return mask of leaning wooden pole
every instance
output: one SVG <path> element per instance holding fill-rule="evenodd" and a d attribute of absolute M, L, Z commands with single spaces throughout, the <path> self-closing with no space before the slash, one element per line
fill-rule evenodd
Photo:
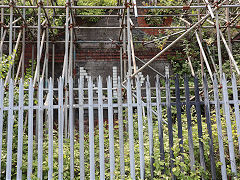
<path fill-rule="evenodd" d="M 217 43 L 218 59 L 219 67 L 220 81 L 221 83 L 222 73 L 223 75 L 222 62 L 222 58 L 221 47 L 220 34 L 219 21 L 218 12 L 218 8 L 215 13 L 215 19 L 216 29 L 217 39 Z"/>
<path fill-rule="evenodd" d="M 204 71 L 204 62 L 202 53 L 200 50 L 200 55 L 201 69 L 201 76 L 203 79 Z M 202 29 L 200 25 L 198 28 L 198 29 L 200 36 L 200 40 L 202 43 Z M 198 13 L 198 20 L 202 19 L 201 18 L 201 9 L 197 9 Z M 200 0 L 197 1 L 198 5 L 200 5 Z"/>
<path fill-rule="evenodd" d="M 26 31 L 26 27 L 25 27 L 26 25 L 24 21 L 23 26 L 23 30 L 22 45 L 22 55 L 23 59 L 22 57 L 21 68 L 21 76 L 23 80 L 24 78 L 24 70 L 25 66 L 24 68 L 25 60 L 25 45 Z M 27 9 L 23 8 L 23 15 L 22 15 L 25 20 L 26 17 L 26 10 Z M 23 5 L 25 5 L 25 0 L 22 0 Z"/>
<path fill-rule="evenodd" d="M 69 8 L 69 4 L 70 6 L 69 0 L 66 0 L 66 15 L 65 30 L 65 50 L 64 61 L 62 73 L 62 78 L 63 76 L 64 80 L 67 80 L 67 73 L 68 75 L 67 71 L 68 67 L 67 68 L 68 64 L 68 58 L 69 50 L 68 52 L 69 48 L 69 10 L 70 12 Z"/>
<path fill-rule="evenodd" d="M 225 29 L 227 29 L 227 33 L 228 45 L 231 52 L 232 52 L 232 44 L 231 40 L 232 42 L 231 36 L 230 29 L 229 25 L 230 27 L 230 15 L 229 8 L 226 8 L 226 19 L 227 23 L 226 21 L 227 28 Z M 232 75 L 232 62 L 230 58 L 230 71 Z M 226 4 L 229 4 L 229 0 L 227 0 Z"/>
<path fill-rule="evenodd" d="M 208 62 L 207 57 L 204 50 L 199 36 L 197 32 L 195 33 L 197 40 L 198 44 L 201 52 L 204 60 L 209 73 L 211 79 L 213 82 L 213 76 L 210 66 Z"/>
<path fill-rule="evenodd" d="M 11 63 L 8 70 L 7 76 L 5 80 L 4 86 L 5 86 L 7 85 L 9 80 L 10 80 L 11 76 L 12 72 L 11 74 L 12 71 L 13 63 L 15 59 L 17 50 L 19 45 L 22 34 L 22 30 L 21 29 L 18 35 L 17 41 L 13 52 L 10 56 L 11 57 L 10 59 Z"/>
<path fill-rule="evenodd" d="M 127 43 L 128 41 L 127 45 L 128 61 L 128 70 L 127 74 L 129 74 L 126 76 L 130 76 L 132 73 L 132 67 L 131 58 L 132 60 L 131 55 L 131 38 L 130 33 L 131 35 L 130 22 L 130 0 L 127 0 Z"/>
<path fill-rule="evenodd" d="M 134 73 L 129 77 L 132 78 L 136 76 L 136 75 L 144 69 L 151 63 L 154 61 L 168 50 L 178 42 L 189 33 L 194 29 L 196 28 L 204 22 L 210 15 L 210 13 L 207 14 L 199 21 L 189 28 L 186 32 L 181 35 L 176 39 L 172 42 L 160 52 L 150 60 L 143 66 L 136 71 L 136 73 Z M 226 1 L 226 0 L 223 1 L 223 2 L 218 5 L 218 6 L 213 9 L 213 13 L 214 12 L 223 5 Z M 123 83 L 124 84 L 126 83 L 126 79 Z"/>

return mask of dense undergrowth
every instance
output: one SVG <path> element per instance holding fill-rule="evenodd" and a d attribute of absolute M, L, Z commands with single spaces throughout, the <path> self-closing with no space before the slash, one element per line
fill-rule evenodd
<path fill-rule="evenodd" d="M 209 138 L 207 130 L 207 125 L 203 116 L 202 118 L 203 136 L 202 141 L 204 145 L 204 152 L 206 167 L 206 171 L 201 167 L 199 161 L 199 144 L 196 117 L 192 111 L 193 137 L 194 151 L 196 162 L 195 171 L 190 171 L 189 163 L 190 165 L 188 139 L 187 122 L 185 113 L 182 114 L 183 138 L 183 143 L 184 153 L 181 155 L 179 151 L 179 141 L 177 133 L 177 123 L 175 123 L 173 127 L 174 143 L 173 149 L 174 153 L 174 163 L 173 174 L 179 179 L 201 179 L 202 176 L 206 179 L 211 179 L 211 173 L 209 153 Z M 166 179 L 171 179 L 170 165 L 168 129 L 166 124 L 163 124 L 164 145 L 165 151 L 165 161 L 160 161 L 160 156 L 158 134 L 158 123 L 155 117 L 153 119 L 153 125 L 155 170 L 154 173 L 155 179 L 163 178 Z M 150 169 L 149 142 L 148 135 L 148 122 L 147 118 L 143 118 L 144 144 L 145 170 L 146 180 L 151 178 Z M 214 152 L 216 165 L 217 178 L 221 179 L 221 165 L 219 157 L 217 129 L 214 110 L 211 112 L 214 148 Z M 134 145 L 136 178 L 140 178 L 140 169 L 138 131 L 137 115 L 135 113 L 134 118 Z M 114 129 L 114 141 L 115 163 L 115 175 L 116 179 L 120 179 L 120 166 L 119 143 L 118 123 L 117 120 Z M 124 134 L 124 138 L 125 178 L 130 180 L 130 169 L 129 144 L 127 128 L 127 122 L 125 119 L 124 124 L 125 129 Z M 105 124 L 104 129 L 105 173 L 106 179 L 110 178 L 109 145 L 109 137 L 107 124 Z M 67 180 L 70 175 L 70 143 L 69 139 L 64 139 L 64 171 L 63 175 Z M 75 166 L 74 170 L 76 179 L 80 179 L 79 150 L 80 146 L 78 136 L 79 138 L 77 129 L 75 132 L 74 147 Z M 58 134 L 55 128 L 54 132 L 53 153 L 54 162 L 53 165 L 53 179 L 58 179 Z M 17 153 L 17 123 L 15 120 L 13 138 L 13 150 L 12 173 L 13 180 L 16 177 Z M 25 131 L 23 137 L 23 164 L 22 169 L 23 175 L 23 179 L 26 179 L 27 171 L 28 143 L 27 130 L 25 126 Z M 44 136 L 43 147 L 43 179 L 47 179 L 48 171 L 48 136 L 46 132 Z M 95 157 L 95 169 L 96 179 L 99 179 L 99 141 L 98 126 L 95 129 L 94 143 Z M 228 144 L 225 118 L 222 118 L 223 138 L 227 167 L 228 176 L 232 176 L 228 153 Z M 90 166 L 89 159 L 89 140 L 88 133 L 85 133 L 85 139 L 84 143 L 85 151 L 85 169 L 86 179 L 88 179 Z M 232 121 L 233 135 L 238 172 L 240 172 L 240 159 L 238 151 L 237 135 L 236 130 L 236 124 L 232 116 Z M 2 168 L 1 173 L 2 177 L 5 177 L 7 151 L 6 132 L 3 135 Z M 32 178 L 37 180 L 37 147 L 34 141 L 33 150 L 33 171 Z M 166 114 L 164 113 L 162 118 L 166 119 Z M 161 174 L 163 169 L 165 169 L 165 173 Z M 183 155 L 185 161 L 181 161 Z"/>

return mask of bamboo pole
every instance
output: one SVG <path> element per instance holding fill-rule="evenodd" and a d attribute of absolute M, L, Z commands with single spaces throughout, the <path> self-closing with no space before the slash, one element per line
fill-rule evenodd
<path fill-rule="evenodd" d="M 42 1 L 40 0 L 38 0 L 38 12 L 37 14 L 38 18 L 37 33 L 37 64 L 35 73 L 34 77 L 33 86 L 35 87 L 36 82 L 39 81 L 40 67 L 40 61 L 41 57 L 40 48 L 41 32 L 41 5 Z"/>
<path fill-rule="evenodd" d="M 25 37 L 26 35 L 25 22 L 23 26 L 23 30 L 22 45 L 22 54 L 21 58 L 22 62 L 21 61 L 22 65 L 21 65 L 22 67 L 21 72 L 22 72 L 21 76 L 24 81 L 24 71 L 25 57 L 24 59 L 25 55 Z M 27 9 L 23 8 L 23 17 L 25 20 L 26 16 L 26 10 Z M 25 4 L 25 0 L 22 0 L 23 4 L 24 6 Z"/>
<path fill-rule="evenodd" d="M 187 56 L 188 60 L 188 62 L 191 72 L 192 76 L 195 77 L 195 75 L 194 70 L 192 65 L 191 58 L 190 56 Z"/>
<path fill-rule="evenodd" d="M 191 58 L 187 53 L 187 58 L 188 64 L 190 68 L 192 76 L 194 77 L 195 75 L 191 60 Z M 186 28 L 189 28 L 191 25 L 191 23 L 183 18 L 182 17 L 178 18 L 183 21 L 186 25 Z M 198 15 L 198 20 L 200 16 L 198 12 L 199 17 Z M 201 56 L 201 52 L 200 50 L 200 54 Z M 192 0 L 190 3 L 191 5 Z M 199 4 L 199 1 L 198 2 Z"/>
<path fill-rule="evenodd" d="M 186 32 L 181 35 L 171 43 L 155 56 L 150 60 L 143 66 L 137 70 L 137 72 L 132 74 L 130 77 L 131 78 L 135 77 L 136 75 L 144 69 L 151 63 L 154 61 L 160 56 L 173 46 L 180 40 L 185 36 L 199 25 L 203 23 L 210 15 L 209 13 L 205 16 L 199 21 L 189 28 Z M 218 7 L 214 8 L 213 11 L 214 12 L 226 2 L 226 0 L 223 1 L 223 2 L 218 5 Z M 126 79 L 123 83 L 123 84 L 126 83 Z"/>
<path fill-rule="evenodd" d="M 120 49 L 120 79 L 122 83 L 123 77 L 123 47 L 121 44 Z M 119 21 L 119 22 L 120 27 L 123 23 L 122 10 L 119 10 L 119 16 L 120 14 Z M 119 40 L 119 41 L 123 41 L 123 37 L 122 33 L 120 33 Z"/>
<path fill-rule="evenodd" d="M 148 42 L 142 44 L 144 45 L 142 46 L 147 45 L 151 43 L 153 43 L 160 40 L 174 36 L 182 33 L 186 31 L 184 30 L 177 32 L 169 35 L 158 38 Z"/>
<path fill-rule="evenodd" d="M 200 55 L 201 69 L 201 76 L 203 80 L 204 72 L 204 62 L 202 53 L 200 50 Z M 200 25 L 198 28 L 198 29 L 200 36 L 200 40 L 202 43 L 202 29 Z M 198 15 L 198 20 L 202 19 L 201 18 L 201 10 L 199 9 L 197 9 Z M 197 4 L 199 5 L 200 4 L 200 0 L 197 0 Z"/>
<path fill-rule="evenodd" d="M 31 74 L 32 78 L 34 75 L 34 61 L 35 57 L 33 56 L 35 56 L 34 52 L 35 46 L 32 41 L 32 56 L 31 69 Z"/>
<path fill-rule="evenodd" d="M 227 42 L 226 41 L 222 32 L 220 30 L 220 35 L 222 39 L 224 44 L 229 56 L 230 60 L 230 62 L 231 60 L 238 74 L 239 75 L 240 75 L 240 71 L 236 62 L 234 59 L 234 58 L 230 49 L 228 46 Z"/>
<path fill-rule="evenodd" d="M 220 78 L 220 82 L 222 82 L 221 79 L 223 74 L 222 65 L 222 57 L 220 40 L 220 36 L 219 21 L 218 14 L 218 10 L 216 10 L 216 15 L 215 13 L 216 22 L 215 20 L 216 27 L 217 41 L 218 57 L 219 68 Z"/>
<path fill-rule="evenodd" d="M 37 63 L 34 76 L 33 86 L 35 87 L 36 84 L 38 80 L 38 77 L 40 73 L 40 62 L 42 54 L 43 47 L 45 39 L 46 30 L 43 31 L 41 42 L 40 40 L 37 44 L 41 44 L 40 45 L 39 49 L 37 49 L 37 53 L 38 55 L 37 59 Z"/>
<path fill-rule="evenodd" d="M 2 48 L 4 41 L 4 40 L 6 36 L 7 30 L 5 29 L 2 36 L 1 36 L 0 49 L 2 52 Z M 1 58 L 2 60 L 2 57 Z"/>
<path fill-rule="evenodd" d="M 136 0 L 132 0 L 133 8 L 134 8 L 134 12 L 136 19 L 138 16 L 137 7 Z"/>
<path fill-rule="evenodd" d="M 15 78 L 15 85 L 17 83 L 19 78 L 18 79 L 19 76 L 21 67 L 23 63 L 22 62 L 24 58 L 24 53 L 22 52 L 18 66 L 17 71 Z"/>
<path fill-rule="evenodd" d="M 12 53 L 12 47 L 13 33 L 13 3 L 15 3 L 11 0 L 10 3 L 11 4 L 10 9 L 10 15 L 9 30 L 9 57 Z"/>
<path fill-rule="evenodd" d="M 238 74 L 240 75 L 240 72 L 238 67 L 236 61 L 235 61 L 233 56 L 231 50 L 228 45 L 226 39 L 225 39 L 223 34 L 221 30 L 219 28 L 219 35 L 221 38 L 223 42 L 229 56 L 230 60 L 230 62 L 231 60 Z M 213 22 L 209 20 L 207 21 L 213 24 Z"/>
<path fill-rule="evenodd" d="M 13 52 L 10 56 L 12 58 L 10 59 L 12 63 L 10 64 L 9 68 L 5 81 L 4 86 L 6 86 L 10 78 L 11 78 L 13 63 L 15 59 L 17 50 L 18 48 L 20 39 L 22 35 L 22 30 L 21 30 L 18 35 L 17 41 Z"/>
<path fill-rule="evenodd" d="M 201 52 L 202 52 L 203 58 L 205 62 L 207 68 L 211 79 L 213 82 L 213 75 L 210 67 L 208 61 L 204 50 L 201 42 L 199 36 L 197 32 L 195 32 L 195 33 L 199 47 Z"/>
<path fill-rule="evenodd" d="M 154 68 L 150 65 L 148 65 L 149 68 L 162 77 L 165 78 L 165 76 Z M 135 55 L 136 60 L 137 60 L 142 63 L 145 64 L 147 63 L 145 62 L 136 56 Z"/>
<path fill-rule="evenodd" d="M 129 76 L 132 74 L 132 70 L 131 55 L 131 39 L 130 32 L 131 34 L 130 30 L 131 32 L 130 27 L 130 4 L 129 6 L 130 0 L 127 0 L 127 37 L 128 41 L 127 45 L 128 61 L 128 71 L 127 76 Z"/>
<path fill-rule="evenodd" d="M 204 0 L 208 9 L 209 12 L 212 18 L 214 18 L 215 17 L 209 2 L 208 0 Z"/>
<path fill-rule="evenodd" d="M 217 68 L 214 60 L 212 54 L 211 56 L 211 52 L 210 49 L 208 45 L 206 45 L 207 50 L 210 57 L 210 59 L 212 63 L 214 69 L 214 73 L 217 73 Z"/>
<path fill-rule="evenodd" d="M 49 29 L 48 27 L 52 25 L 51 24 L 48 18 L 49 14 L 49 10 L 47 9 L 46 11 L 44 8 L 44 12 L 46 13 L 44 13 L 46 18 L 48 19 L 47 28 L 46 26 L 46 77 L 45 79 L 46 87 L 48 87 L 48 77 L 49 79 L 48 74 L 49 67 L 48 66 L 49 62 L 48 64 L 49 60 Z M 49 0 L 47 0 L 47 5 L 49 5 Z M 54 38 L 54 34 L 52 30 L 51 31 L 53 35 Z"/>
<path fill-rule="evenodd" d="M 130 35 L 131 43 L 130 41 L 131 45 L 131 52 L 133 64 L 134 72 L 135 73 L 137 69 L 136 70 L 136 65 L 135 54 L 134 50 L 133 39 L 132 33 L 130 30 Z"/>
<path fill-rule="evenodd" d="M 69 66 L 68 73 L 68 77 L 72 77 L 72 72 L 73 66 L 72 68 L 73 64 L 73 34 L 74 36 L 73 31 L 73 27 L 72 29 L 73 25 L 72 22 L 73 24 L 72 17 L 70 20 L 71 25 L 70 26 L 70 42 L 69 57 Z"/>
<path fill-rule="evenodd" d="M 65 50 L 64 61 L 62 73 L 62 78 L 66 79 L 65 80 L 65 84 L 67 81 L 67 73 L 68 75 L 67 71 L 68 67 L 67 68 L 68 64 L 68 56 L 69 52 L 68 54 L 69 48 L 69 7 L 70 3 L 69 5 L 69 0 L 66 0 L 66 15 L 65 30 Z"/>
<path fill-rule="evenodd" d="M 228 44 L 230 50 L 232 53 L 232 46 L 231 37 L 229 24 L 230 22 L 229 12 L 229 8 L 226 8 L 226 19 L 227 29 L 226 27 L 227 30 Z M 232 75 L 232 61 L 230 58 L 230 71 Z M 227 0 L 226 4 L 229 4 L 229 0 Z"/>

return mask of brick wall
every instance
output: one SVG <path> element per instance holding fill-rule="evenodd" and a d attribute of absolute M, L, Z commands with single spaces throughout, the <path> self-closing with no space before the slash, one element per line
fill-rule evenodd
<path fill-rule="evenodd" d="M 85 67 L 89 74 L 96 78 L 99 74 L 106 78 L 107 74 L 112 76 L 112 67 L 115 66 L 118 68 L 118 72 L 120 72 L 120 55 L 119 48 L 115 44 L 103 43 L 81 43 L 76 45 L 76 68 L 74 72 L 76 72 L 76 76 L 79 76 L 79 67 Z M 118 40 L 119 33 L 119 29 L 82 29 L 77 32 L 77 39 L 83 41 L 85 40 L 90 41 L 109 41 L 109 38 L 113 40 Z M 62 68 L 64 57 L 65 50 L 64 43 L 56 43 L 55 48 L 55 70 L 56 78 L 61 75 Z M 147 61 L 156 55 L 160 50 L 151 46 L 143 48 L 135 48 L 135 55 L 141 59 Z M 116 18 L 102 18 L 96 23 L 89 24 L 84 24 L 81 19 L 76 19 L 78 24 L 84 26 L 119 26 L 119 20 Z M 164 68 L 166 64 L 169 64 L 166 57 L 169 54 L 174 54 L 174 51 L 169 51 L 160 57 L 151 65 L 164 74 Z M 139 40 L 143 40 L 145 35 L 157 35 L 160 33 L 158 29 L 133 29 L 133 33 L 137 38 Z M 137 19 L 132 17 L 135 26 L 144 27 L 150 27 L 146 22 L 144 17 L 139 17 Z M 32 58 L 32 44 L 26 44 L 25 62 Z M 52 49 L 52 45 L 50 45 L 49 56 L 49 72 L 51 75 Z M 156 75 L 148 68 L 143 71 L 143 75 Z M 172 19 L 168 19 L 160 26 L 169 25 L 172 21 Z M 148 10 L 139 10 L 138 13 L 141 14 L 146 14 Z M 144 64 L 137 62 L 137 66 L 140 67 Z M 64 32 L 59 39 L 64 40 Z M 42 54 L 41 67 L 43 64 L 43 60 L 44 56 Z M 34 57 L 36 58 L 36 45 Z M 113 14 L 118 12 L 114 10 Z"/>

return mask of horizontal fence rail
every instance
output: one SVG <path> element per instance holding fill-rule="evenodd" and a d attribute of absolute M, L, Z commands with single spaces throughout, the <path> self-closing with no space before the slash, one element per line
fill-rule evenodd
<path fill-rule="evenodd" d="M 90 77 L 86 80 L 81 77 L 76 85 L 71 77 L 66 83 L 60 77 L 55 88 L 52 78 L 46 83 L 41 80 L 37 88 L 33 86 L 33 80 L 20 81 L 17 86 L 12 79 L 6 89 L 3 79 L 0 81 L 0 174 L 3 179 L 106 179 L 123 179 L 127 178 L 138 179 L 170 178 L 177 179 L 187 177 L 210 179 L 226 179 L 239 176 L 240 166 L 240 137 L 239 86 L 240 82 L 234 74 L 230 77 L 222 76 L 222 83 L 218 84 L 216 75 L 212 83 L 208 82 L 206 77 L 201 80 L 197 78 L 179 77 L 161 79 L 157 77 L 153 87 L 148 77 L 143 85 L 137 76 L 134 80 L 128 79 L 123 87 L 119 77 L 117 88 L 113 88 L 112 78 L 108 77 L 106 81 L 107 86 L 103 88 L 103 81 L 100 76 L 96 81 Z"/>

